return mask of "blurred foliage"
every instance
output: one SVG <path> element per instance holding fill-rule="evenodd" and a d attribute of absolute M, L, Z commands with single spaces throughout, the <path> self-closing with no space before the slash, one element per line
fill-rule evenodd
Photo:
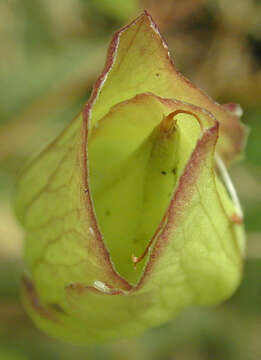
<path fill-rule="evenodd" d="M 109 0 L 65 0 L 61 1 L 45 0 L 1 0 L 0 6 L 0 245 L 0 360 L 65 359 L 152 360 L 156 359 L 199 360 L 256 360 L 261 358 L 260 332 L 261 327 L 261 227 L 259 218 L 261 211 L 261 2 L 257 0 Z M 97 347 L 80 348 L 61 343 L 47 337 L 35 328 L 23 310 L 19 297 L 19 280 L 23 270 L 22 259 L 22 232 L 12 213 L 12 198 L 17 177 L 26 160 L 57 135 L 75 115 L 87 100 L 93 83 L 102 68 L 109 39 L 114 31 L 136 16 L 144 8 L 149 10 L 166 38 L 178 68 L 219 102 L 240 102 L 244 110 L 244 122 L 251 128 L 245 159 L 232 167 L 231 172 L 245 210 L 246 228 L 248 235 L 248 252 L 242 285 L 232 299 L 217 308 L 205 309 L 191 309 L 181 314 L 175 321 L 147 333 L 140 338 Z"/>

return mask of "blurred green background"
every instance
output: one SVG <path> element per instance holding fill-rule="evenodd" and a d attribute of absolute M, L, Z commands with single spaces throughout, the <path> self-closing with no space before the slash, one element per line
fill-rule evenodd
<path fill-rule="evenodd" d="M 69 0 L 0 0 L 0 321 L 0 360 L 62 359 L 155 360 L 256 360 L 261 359 L 261 219 L 261 111 L 261 0 Z M 143 8 L 149 10 L 158 24 L 169 45 L 178 69 L 219 102 L 239 102 L 244 110 L 243 120 L 251 129 L 245 158 L 232 166 L 230 170 L 245 211 L 245 219 L 248 241 L 248 248 L 242 285 L 230 300 L 215 308 L 190 309 L 185 311 L 174 321 L 148 332 L 139 338 L 101 346 L 77 347 L 61 343 L 46 336 L 36 329 L 21 307 L 19 296 L 19 283 L 22 270 L 22 232 L 12 213 L 12 200 L 17 177 L 25 162 L 63 129 L 81 108 L 88 98 L 92 85 L 102 68 L 109 39 L 113 32 L 140 13 Z"/>

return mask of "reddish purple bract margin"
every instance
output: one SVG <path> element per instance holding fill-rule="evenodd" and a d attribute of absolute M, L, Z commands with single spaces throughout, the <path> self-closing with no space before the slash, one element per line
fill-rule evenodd
<path fill-rule="evenodd" d="M 156 262 L 160 255 L 164 250 L 168 242 L 168 235 L 169 231 L 177 226 L 184 209 L 186 203 L 189 199 L 187 194 L 191 195 L 191 191 L 195 190 L 194 185 L 207 156 L 209 155 L 209 151 L 213 151 L 218 138 L 218 130 L 219 126 L 218 122 L 214 119 L 214 125 L 203 132 L 192 154 L 183 174 L 180 179 L 179 183 L 164 217 L 153 238 L 154 246 L 151 252 L 143 274 L 138 284 L 134 287 L 117 273 L 111 260 L 110 255 L 105 245 L 95 217 L 93 202 L 89 191 L 88 174 L 88 156 L 87 152 L 88 144 L 88 126 L 91 115 L 92 108 L 99 94 L 108 73 L 112 67 L 117 47 L 121 34 L 131 26 L 137 22 L 143 17 L 149 19 L 155 32 L 159 33 L 157 28 L 150 15 L 146 11 L 141 16 L 117 32 L 114 36 L 109 47 L 106 64 L 103 71 L 95 85 L 91 96 L 83 111 L 82 140 L 82 163 L 83 175 L 82 179 L 83 185 L 86 210 L 90 217 L 91 225 L 95 235 L 93 246 L 93 250 L 107 273 L 113 284 L 105 284 L 114 290 L 110 295 L 116 295 L 120 293 L 119 289 L 133 292 L 143 286 Z M 196 87 L 180 75 L 189 86 L 194 88 Z M 216 104 L 219 110 L 228 111 L 223 106 Z M 207 102 L 213 101 L 202 92 L 205 97 Z M 174 68 L 174 65 L 168 54 L 169 60 Z M 239 147 L 241 148 L 242 141 L 239 141 Z M 205 111 L 197 107 L 198 110 Z M 241 129 L 237 130 L 241 133 Z M 96 292 L 98 290 L 93 288 Z"/>

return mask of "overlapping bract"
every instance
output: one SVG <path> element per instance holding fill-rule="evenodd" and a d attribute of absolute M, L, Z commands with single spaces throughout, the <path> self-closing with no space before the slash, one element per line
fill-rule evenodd
<path fill-rule="evenodd" d="M 26 231 L 25 258 L 29 273 L 23 282 L 23 297 L 26 308 L 39 327 L 56 337 L 76 343 L 93 343 L 134 335 L 170 319 L 183 308 L 190 305 L 208 305 L 218 303 L 231 295 L 240 282 L 244 239 L 239 210 L 230 198 L 215 170 L 215 152 L 227 162 L 240 152 L 244 141 L 244 131 L 233 106 L 222 106 L 214 102 L 177 72 L 170 58 L 167 48 L 149 14 L 145 12 L 133 22 L 116 33 L 110 45 L 105 69 L 95 85 L 90 99 L 83 110 L 68 127 L 24 172 L 19 183 L 16 204 L 17 214 Z"/>

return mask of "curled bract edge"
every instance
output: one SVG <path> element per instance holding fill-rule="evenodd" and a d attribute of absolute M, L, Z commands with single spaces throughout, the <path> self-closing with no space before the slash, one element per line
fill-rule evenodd
<path fill-rule="evenodd" d="M 109 47 L 105 68 L 95 85 L 91 96 L 85 107 L 56 140 L 45 149 L 24 171 L 18 185 L 16 200 L 16 214 L 26 230 L 25 249 L 25 260 L 28 272 L 23 281 L 22 290 L 25 307 L 38 326 L 51 335 L 67 341 L 80 344 L 101 342 L 136 335 L 151 327 L 166 322 L 187 306 L 216 304 L 231 296 L 241 280 L 244 237 L 242 213 L 222 178 L 223 166 L 240 153 L 245 140 L 244 128 L 239 119 L 239 108 L 236 104 L 219 105 L 181 75 L 175 68 L 166 45 L 150 15 L 145 11 L 141 16 L 115 34 Z M 220 159 L 218 166 L 216 156 Z"/>

